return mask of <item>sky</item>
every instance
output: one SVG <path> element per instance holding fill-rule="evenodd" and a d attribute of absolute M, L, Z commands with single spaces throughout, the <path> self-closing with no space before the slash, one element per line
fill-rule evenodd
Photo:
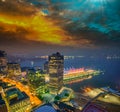
<path fill-rule="evenodd" d="M 107 50 L 119 53 L 120 43 L 120 0 L 0 0 L 0 49 L 12 54 L 20 54 L 39 55 L 43 55 L 58 51 L 62 52 L 65 54 L 74 54 L 76 55 L 82 53 L 95 52 L 99 51 L 102 52 L 102 49 L 105 53 Z"/>

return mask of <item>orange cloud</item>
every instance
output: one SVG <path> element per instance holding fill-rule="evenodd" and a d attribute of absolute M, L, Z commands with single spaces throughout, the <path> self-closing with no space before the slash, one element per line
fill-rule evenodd
<path fill-rule="evenodd" d="M 12 16 L 8 15 L 0 14 L 0 22 L 5 31 L 17 32 L 17 27 L 19 27 L 23 28 L 29 32 L 28 35 L 25 35 L 25 39 L 26 38 L 30 40 L 40 41 L 53 43 L 57 44 L 61 44 L 64 40 L 65 39 L 69 37 L 67 35 L 66 37 L 66 32 L 64 31 L 59 27 L 54 25 L 52 21 L 48 20 L 39 13 L 35 13 L 37 14 L 28 17 L 22 16 Z"/>
<path fill-rule="evenodd" d="M 18 38 L 20 38 L 21 35 L 22 40 L 23 38 L 34 41 L 38 41 L 52 44 L 56 44 L 64 46 L 79 46 L 84 44 L 89 44 L 90 42 L 85 39 L 77 40 L 76 40 L 72 37 L 65 31 L 60 27 L 56 25 L 53 19 L 49 19 L 47 16 L 43 16 L 43 12 L 39 12 L 41 11 L 32 6 L 29 6 L 28 9 L 23 5 L 25 4 L 17 4 L 17 2 L 15 3 L 10 3 L 14 6 L 15 5 L 20 6 L 16 8 L 13 8 L 10 12 L 8 8 L 7 10 L 8 5 L 7 3 L 5 11 L 5 13 L 3 13 L 0 9 L 0 25 L 2 29 L 2 31 L 8 33 L 6 32 L 11 32 L 13 34 L 18 35 L 20 35 L 15 37 Z M 16 12 L 12 13 L 12 11 L 13 9 L 17 9 Z M 35 8 L 32 10 L 35 11 L 33 14 L 31 8 Z M 30 13 L 28 15 L 24 15 L 28 12 Z M 22 14 L 20 13 L 25 13 L 25 14 L 20 15 Z M 24 12 L 24 8 L 25 8 L 25 12 Z M 18 10 L 18 14 L 17 12 Z"/>

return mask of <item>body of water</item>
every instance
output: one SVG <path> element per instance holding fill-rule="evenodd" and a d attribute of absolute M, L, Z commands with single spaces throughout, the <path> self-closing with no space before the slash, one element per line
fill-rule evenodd
<path fill-rule="evenodd" d="M 87 58 L 83 57 L 85 58 L 80 58 L 68 59 L 64 61 L 64 68 L 67 68 L 68 69 L 72 67 L 75 68 L 81 68 L 81 67 L 94 69 L 104 71 L 104 74 L 101 74 L 92 78 L 92 79 L 85 80 L 81 82 L 76 83 L 67 85 L 67 86 L 72 88 L 73 89 L 78 92 L 81 89 L 79 88 L 86 87 L 100 87 L 109 86 L 113 88 L 117 88 L 120 89 L 120 59 L 113 59 L 101 58 L 85 57 Z M 41 68 L 42 68 L 45 61 L 46 60 L 39 60 L 41 61 L 36 60 L 38 61 L 33 61 L 32 64 L 35 66 L 41 66 Z M 21 66 L 30 66 L 28 67 L 32 66 L 31 63 L 31 61 L 29 60 L 27 61 L 21 62 Z"/>

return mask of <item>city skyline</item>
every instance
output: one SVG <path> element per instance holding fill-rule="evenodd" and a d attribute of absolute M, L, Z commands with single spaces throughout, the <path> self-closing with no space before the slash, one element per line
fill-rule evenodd
<path fill-rule="evenodd" d="M 86 112 L 90 111 L 101 112 L 119 112 L 120 108 L 120 0 L 0 0 L 0 112 L 44 112 Z"/>
<path fill-rule="evenodd" d="M 114 111 L 118 112 L 120 108 L 119 107 L 120 103 L 119 96 L 120 95 L 119 90 L 119 80 L 117 76 L 117 79 L 110 83 L 110 82 L 106 80 L 106 76 L 107 74 L 109 78 L 112 70 L 112 74 L 115 78 L 116 72 L 113 75 L 113 71 L 118 71 L 117 70 L 115 65 L 118 64 L 113 62 L 113 66 L 110 72 L 109 68 L 111 66 L 108 66 L 108 70 L 105 66 L 106 65 L 106 61 L 111 63 L 113 61 L 110 59 L 105 59 L 104 58 L 105 62 L 103 65 L 100 64 L 104 62 L 99 62 L 99 64 L 93 64 L 94 66 L 99 68 L 98 71 L 96 67 L 96 69 L 85 68 L 75 69 L 72 68 L 67 71 L 69 72 L 64 73 L 64 61 L 67 61 L 67 60 L 64 60 L 64 55 L 62 55 L 58 52 L 50 55 L 48 57 L 48 62 L 47 64 L 44 60 L 45 64 L 44 69 L 34 66 L 31 67 L 25 66 L 25 69 L 22 69 L 22 66 L 19 65 L 19 63 L 5 63 L 9 60 L 6 57 L 6 52 L 2 51 L 0 51 L 0 102 L 0 110 L 3 112 L 7 112 L 26 111 L 41 112 L 44 110 L 47 112 L 54 111 L 58 112 L 63 110 L 66 112 L 70 111 L 73 112 L 79 112 L 91 110 L 97 111 L 101 110 L 103 112 L 107 112 L 105 111 L 112 112 Z M 75 62 L 77 58 L 68 59 L 68 65 L 72 62 L 72 59 L 78 66 L 82 64 L 81 62 Z M 89 64 L 88 60 L 92 62 L 96 60 L 92 59 L 91 61 L 90 57 L 86 62 L 84 60 L 84 65 Z M 3 68 L 3 67 L 7 67 L 7 71 Z M 106 71 L 102 71 L 103 69 L 104 67 Z M 113 79 L 111 75 L 112 80 L 110 79 L 111 82 Z M 88 66 L 92 67 L 91 64 Z M 88 81 L 92 81 L 92 83 L 90 82 Z M 72 65 L 75 66 L 74 64 Z"/>

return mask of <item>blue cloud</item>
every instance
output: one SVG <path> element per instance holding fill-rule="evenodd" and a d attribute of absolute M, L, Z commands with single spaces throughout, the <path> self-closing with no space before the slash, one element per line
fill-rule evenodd
<path fill-rule="evenodd" d="M 45 13 L 53 14 L 53 15 L 50 16 L 54 16 L 54 11 L 55 13 L 55 15 L 61 16 L 64 19 L 71 21 L 70 24 L 74 24 L 76 26 L 75 28 L 71 28 L 71 30 L 78 30 L 82 28 L 86 28 L 87 27 L 88 29 L 95 30 L 99 32 L 104 33 L 110 35 L 114 35 L 109 33 L 111 33 L 111 31 L 115 31 L 118 35 L 120 32 L 120 0 L 48 0 L 44 1 L 34 0 L 29 0 L 32 2 L 36 5 L 37 1 L 38 1 L 39 5 L 40 3 L 46 6 L 47 4 L 48 10 L 44 10 Z M 69 24 L 67 23 L 63 23 L 65 27 L 69 26 Z M 52 7 L 52 10 L 49 10 L 49 7 Z M 52 13 L 49 12 L 53 11 L 52 12 Z M 62 13 L 62 15 L 59 14 Z"/>

